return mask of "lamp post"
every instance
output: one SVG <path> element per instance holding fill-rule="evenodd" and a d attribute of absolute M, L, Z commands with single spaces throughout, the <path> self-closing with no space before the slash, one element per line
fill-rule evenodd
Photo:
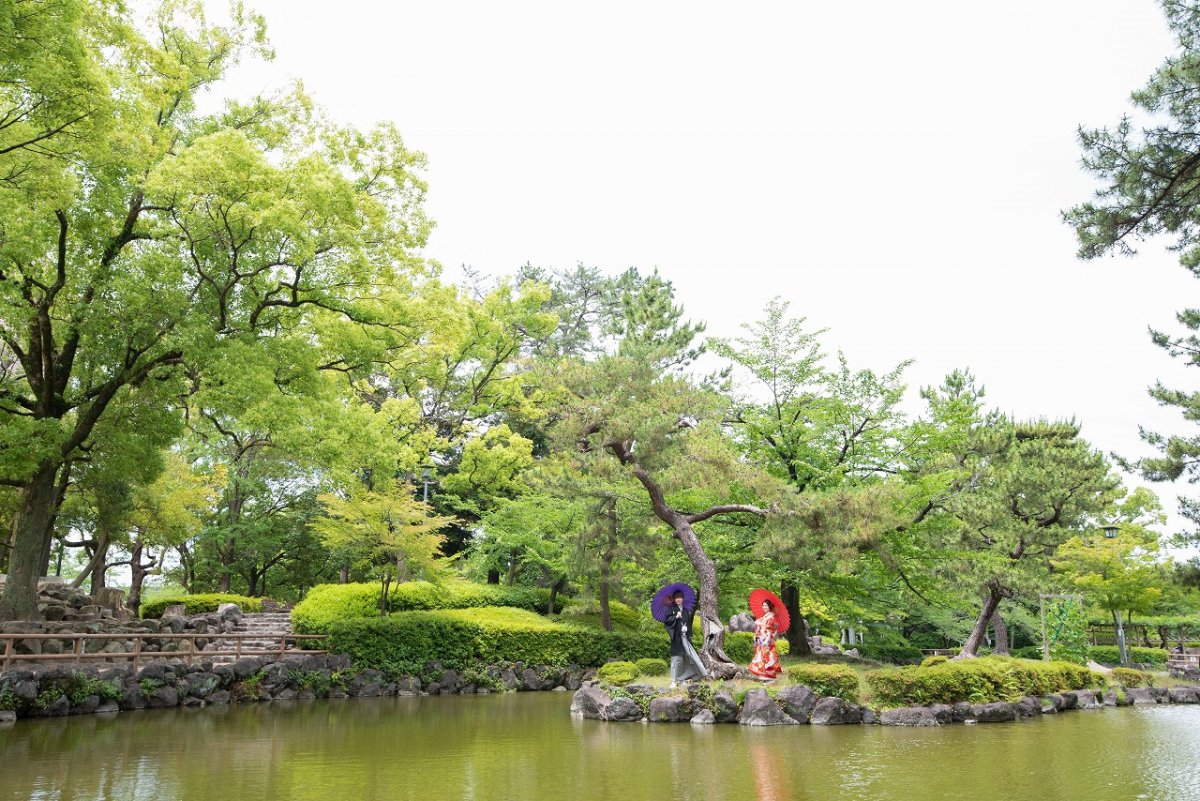
<path fill-rule="evenodd" d="M 1128 661 L 1127 650 L 1122 615 L 1120 610 L 1116 610 L 1115 618 L 1116 620 L 1116 632 L 1119 651 L 1119 661 L 1122 666 L 1128 666 Z M 1102 527 L 1105 539 L 1115 539 L 1119 533 L 1119 527 L 1114 524 L 1109 524 Z"/>

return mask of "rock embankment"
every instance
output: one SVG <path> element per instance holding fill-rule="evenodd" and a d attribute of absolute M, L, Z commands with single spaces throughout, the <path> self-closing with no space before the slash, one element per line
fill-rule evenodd
<path fill-rule="evenodd" d="M 590 719 L 616 722 L 691 723 L 696 724 L 735 723 L 746 726 L 879 724 L 893 726 L 930 727 L 954 723 L 985 723 L 1006 722 L 1066 711 L 1143 704 L 1173 703 L 1200 704 L 1200 686 L 1097 692 L 1086 690 L 1071 691 L 1040 698 L 1027 697 L 1012 703 L 1005 701 L 977 704 L 967 702 L 877 710 L 836 697 L 820 697 L 805 685 L 788 686 L 771 693 L 765 688 L 748 689 L 740 699 L 731 690 L 696 684 L 682 691 L 635 684 L 624 687 L 614 687 L 589 680 L 574 694 L 571 712 Z"/>

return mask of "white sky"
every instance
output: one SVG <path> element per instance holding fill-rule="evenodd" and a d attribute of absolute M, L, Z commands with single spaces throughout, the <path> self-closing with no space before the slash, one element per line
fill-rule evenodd
<path fill-rule="evenodd" d="M 1148 342 L 1147 325 L 1165 326 L 1196 293 L 1195 281 L 1159 246 L 1149 244 L 1138 258 L 1078 262 L 1072 232 L 1060 222 L 1059 210 L 1088 197 L 1092 183 L 1080 172 L 1075 126 L 1113 123 L 1173 45 L 1153 0 L 1012 0 L 1004 4 L 940 0 L 833 2 L 626 2 L 412 0 L 250 0 L 266 16 L 277 60 L 239 69 L 238 93 L 271 90 L 298 79 L 337 120 L 362 125 L 390 119 L 430 161 L 428 211 L 438 224 L 425 255 L 444 263 L 452 277 L 463 263 L 490 274 L 509 274 L 524 263 L 567 268 L 581 261 L 612 273 L 632 265 L 658 269 L 675 283 L 685 308 L 717 335 L 734 335 L 772 296 L 781 295 L 815 327 L 828 327 L 827 349 L 844 348 L 853 365 L 885 369 L 910 356 L 912 392 L 958 366 L 969 366 L 985 384 L 992 404 L 1020 416 L 1077 417 L 1095 445 L 1129 455 L 1142 454 L 1137 425 L 1180 430 L 1176 413 L 1158 410 L 1144 389 L 1158 377 L 1188 387 L 1183 370 Z M 1169 509 L 1175 488 L 1159 487 Z"/>

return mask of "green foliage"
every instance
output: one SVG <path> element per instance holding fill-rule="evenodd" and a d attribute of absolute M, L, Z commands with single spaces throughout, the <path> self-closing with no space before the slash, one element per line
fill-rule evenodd
<path fill-rule="evenodd" d="M 1144 686 L 1153 686 L 1153 677 L 1149 674 L 1137 670 L 1120 667 L 1113 667 L 1111 675 L 1113 680 L 1119 683 L 1122 687 L 1129 688 L 1136 688 Z"/>
<path fill-rule="evenodd" d="M 669 649 L 665 633 L 606 631 L 585 627 L 560 624 L 523 609 L 492 607 L 469 609 L 403 612 L 383 618 L 344 620 L 330 626 L 329 650 L 350 655 L 358 667 L 379 669 L 390 675 L 422 675 L 428 662 L 439 662 L 443 667 L 461 670 L 478 663 L 491 664 L 522 662 L 528 665 L 564 665 L 599 666 L 611 659 L 633 660 L 663 654 Z"/>
<path fill-rule="evenodd" d="M 1152 665 L 1155 669 L 1161 669 L 1165 667 L 1168 659 L 1168 651 L 1164 649 L 1135 646 L 1127 646 L 1127 654 L 1130 661 L 1137 663 Z M 1119 646 L 1106 646 L 1090 646 L 1090 655 L 1097 663 L 1108 665 L 1116 665 L 1120 663 Z"/>
<path fill-rule="evenodd" d="M 182 595 L 161 595 L 141 605 L 141 617 L 145 619 L 161 617 L 166 607 L 178 604 L 184 604 L 186 614 L 191 615 L 216 611 L 222 603 L 235 603 L 245 612 L 262 612 L 263 600 L 234 594 L 210 593 L 208 594 Z"/>
<path fill-rule="evenodd" d="M 441 583 L 419 582 L 400 583 L 389 588 L 388 599 L 389 609 L 395 612 L 490 607 L 514 607 L 543 613 L 547 608 L 549 592 L 545 589 L 479 584 L 458 580 L 449 580 Z M 292 622 L 297 633 L 328 633 L 332 625 L 339 621 L 379 616 L 380 585 L 373 583 L 320 584 L 310 590 L 302 601 L 292 609 Z"/>
<path fill-rule="evenodd" d="M 623 685 L 628 684 L 635 680 L 639 674 L 639 669 L 635 663 L 626 661 L 613 661 L 602 665 L 597 672 L 598 678 L 607 683 L 617 685 Z"/>
<path fill-rule="evenodd" d="M 633 631 L 643 629 L 647 617 L 631 607 L 618 601 L 610 600 L 609 605 L 610 620 L 614 628 L 618 627 Z M 601 619 L 598 603 L 593 602 L 586 604 L 571 604 L 563 609 L 561 615 L 562 622 L 601 627 Z"/>
<path fill-rule="evenodd" d="M 1074 597 L 1063 599 L 1047 599 L 1046 604 L 1046 632 L 1051 660 L 1063 660 L 1082 665 L 1088 663 L 1090 647 L 1087 635 L 1087 620 L 1082 606 Z"/>
<path fill-rule="evenodd" d="M 164 686 L 161 680 L 153 678 L 143 678 L 138 681 L 138 685 L 140 690 L 143 695 L 149 695 L 153 693 L 162 686 Z"/>
<path fill-rule="evenodd" d="M 747 664 L 752 660 L 754 647 L 753 643 L 754 635 L 750 632 L 728 632 L 725 637 L 725 653 L 735 662 Z M 787 639 L 776 639 L 776 649 L 781 657 L 789 653 L 789 644 Z M 699 637 L 698 632 L 693 639 L 694 643 Z"/>
<path fill-rule="evenodd" d="M 920 667 L 925 668 L 936 666 L 946 663 L 949 659 L 947 656 L 930 656 L 922 660 Z"/>
<path fill-rule="evenodd" d="M 669 664 L 666 660 L 658 658 L 640 658 L 635 663 L 639 676 L 657 676 L 666 675 L 669 671 Z"/>
<path fill-rule="evenodd" d="M 16 696 L 11 687 L 6 685 L 0 688 L 0 710 L 7 711 L 16 711 L 18 707 Z"/>
<path fill-rule="evenodd" d="M 957 660 L 925 667 L 884 668 L 865 673 L 865 681 L 875 702 L 885 706 L 925 705 L 933 703 L 955 703 L 961 701 L 984 703 L 1001 700 L 1014 701 L 1026 696 L 1039 696 L 1062 691 L 1105 686 L 1104 676 L 1069 662 L 1040 662 L 999 657 Z"/>
<path fill-rule="evenodd" d="M 899 633 L 891 629 L 878 628 L 870 631 L 865 642 L 861 643 L 856 646 L 863 657 L 885 662 L 902 663 L 916 663 L 922 660 L 922 651 Z"/>
<path fill-rule="evenodd" d="M 847 666 L 834 664 L 817 664 L 804 663 L 787 667 L 787 676 L 792 683 L 806 685 L 820 696 L 835 696 L 851 701 L 857 701 L 859 696 L 859 677 L 857 672 Z"/>

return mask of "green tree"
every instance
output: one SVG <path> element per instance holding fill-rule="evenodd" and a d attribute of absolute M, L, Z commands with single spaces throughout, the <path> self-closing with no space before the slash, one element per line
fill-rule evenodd
<path fill-rule="evenodd" d="M 302 93 L 230 103 L 214 114 L 200 114 L 195 101 L 244 56 L 266 53 L 263 22 L 235 3 L 228 26 L 208 23 L 196 3 L 162 2 L 143 33 L 124 6 L 98 2 L 47 2 L 35 4 L 67 15 L 26 20 L 8 4 L 0 25 L 58 25 L 62 20 L 79 22 L 47 55 L 28 38 L 0 37 L 5 75 L 1 113 L 38 106 L 66 121 L 75 105 L 89 112 L 84 124 L 62 127 L 27 114 L 23 127 L 53 133 L 53 144 L 27 143 L 28 134 L 8 131 L 0 159 L 0 217 L 6 221 L 0 263 L 0 482 L 19 491 L 0 619 L 33 617 L 37 582 L 72 461 L 91 448 L 97 427 L 119 404 L 172 383 L 181 395 L 186 374 L 199 374 L 224 347 L 268 338 L 326 316 L 378 326 L 376 297 L 422 267 L 408 253 L 423 243 L 430 226 L 420 209 L 425 186 L 414 174 L 424 163 L 388 125 L 366 132 L 338 127 L 319 117 Z M 70 67 L 46 67 L 61 51 Z M 37 158 L 51 146 L 57 158 Z M 39 94 L 26 102 L 23 86 Z"/>
<path fill-rule="evenodd" d="M 1116 126 L 1079 130 L 1084 169 L 1101 182 L 1094 199 L 1067 210 L 1063 217 L 1077 232 L 1080 258 L 1092 259 L 1111 252 L 1134 256 L 1138 242 L 1151 237 L 1165 237 L 1185 268 L 1200 277 L 1200 109 L 1200 7 L 1180 0 L 1159 0 L 1178 48 L 1131 97 L 1136 116 L 1126 114 Z M 1144 476 L 1155 481 L 1200 480 L 1200 435 L 1167 435 L 1142 429 L 1142 438 L 1159 450 L 1161 455 L 1135 463 Z M 1152 340 L 1172 357 L 1200 365 L 1200 309 L 1185 308 L 1176 315 L 1181 334 L 1152 329 Z M 1159 383 L 1149 393 L 1162 406 L 1178 408 L 1186 420 L 1200 420 L 1200 392 L 1171 388 Z M 1195 524 L 1200 522 L 1200 501 L 1181 497 L 1180 512 Z"/>

